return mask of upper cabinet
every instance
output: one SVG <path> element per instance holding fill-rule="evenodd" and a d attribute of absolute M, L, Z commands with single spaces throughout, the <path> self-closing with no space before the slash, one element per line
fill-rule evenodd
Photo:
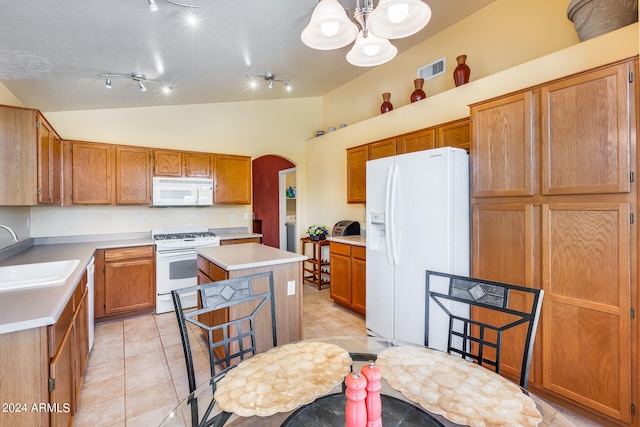
<path fill-rule="evenodd" d="M 65 162 L 65 188 L 69 190 L 64 192 L 71 195 L 64 204 L 88 205 L 92 204 L 103 205 L 118 204 L 127 205 L 136 204 L 149 205 L 150 201 L 151 190 L 150 179 L 151 150 L 143 147 L 124 146 L 80 141 L 65 141 L 65 152 L 69 160 Z"/>
<path fill-rule="evenodd" d="M 436 148 L 436 130 L 433 128 L 423 130 L 403 135 L 397 138 L 398 142 L 396 148 L 396 154 L 401 154 L 431 149 Z"/>
<path fill-rule="evenodd" d="M 527 91 L 471 107 L 471 115 L 474 131 L 474 149 L 471 156 L 472 168 L 472 193 L 474 197 L 511 196 L 523 196 L 533 194 L 533 145 L 535 128 L 534 123 L 536 111 L 534 107 L 535 96 L 532 91 Z"/>
<path fill-rule="evenodd" d="M 0 205 L 35 205 L 39 204 L 54 205 L 60 205 L 62 198 L 62 150 L 60 138 L 37 110 L 6 106 L 0 106 L 0 169 L 2 173 L 2 185 L 0 189 Z"/>
<path fill-rule="evenodd" d="M 115 151 L 116 161 L 116 204 L 146 204 L 150 203 L 151 188 L 151 149 L 141 147 L 121 146 L 117 146 Z"/>
<path fill-rule="evenodd" d="M 447 146 L 469 150 L 470 144 L 470 122 L 469 118 L 466 118 L 394 137 L 347 149 L 347 203 L 366 203 L 366 161 L 375 159 Z"/>
<path fill-rule="evenodd" d="M 63 157 L 62 140 L 39 112 L 36 115 L 37 142 L 38 147 L 37 159 L 38 157 L 37 180 L 38 184 L 37 188 L 38 204 L 61 205 L 62 201 L 63 177 L 62 173 Z"/>
<path fill-rule="evenodd" d="M 197 177 L 212 178 L 212 155 L 208 153 L 199 153 L 185 152 L 173 150 L 153 150 L 154 164 L 154 176 L 181 177 Z"/>
<path fill-rule="evenodd" d="M 112 179 L 114 156 L 114 145 L 77 141 L 68 142 L 68 148 L 70 152 L 70 164 L 71 177 L 70 182 L 71 204 L 112 204 Z"/>
<path fill-rule="evenodd" d="M 183 175 L 182 160 L 182 152 L 169 150 L 153 150 L 154 158 L 154 176 L 159 176 L 180 177 Z"/>
<path fill-rule="evenodd" d="M 251 158 L 247 156 L 243 156 L 216 154 L 213 157 L 214 197 L 214 204 L 251 204 Z"/>
<path fill-rule="evenodd" d="M 396 154 L 396 137 L 379 141 L 368 144 L 369 151 L 368 156 L 368 160 L 373 160 L 375 159 L 393 156 Z"/>
<path fill-rule="evenodd" d="M 186 153 L 183 155 L 184 159 L 184 172 L 186 177 L 197 177 L 212 178 L 212 155 L 205 153 Z"/>
<path fill-rule="evenodd" d="M 465 149 L 468 153 L 470 150 L 470 144 L 471 140 L 470 129 L 470 120 L 467 118 L 459 120 L 437 127 L 437 146 L 440 147 L 450 146 L 451 147 Z"/>
<path fill-rule="evenodd" d="M 347 203 L 365 203 L 366 199 L 366 163 L 368 159 L 368 148 L 366 145 L 347 149 Z"/>
<path fill-rule="evenodd" d="M 542 142 L 542 194 L 559 194 L 614 193 L 625 193 L 630 191 L 630 151 L 629 147 L 630 129 L 630 87 L 629 83 L 630 63 L 623 64 L 583 74 L 541 88 Z M 581 168 L 567 168 L 566 164 L 579 164 Z"/>

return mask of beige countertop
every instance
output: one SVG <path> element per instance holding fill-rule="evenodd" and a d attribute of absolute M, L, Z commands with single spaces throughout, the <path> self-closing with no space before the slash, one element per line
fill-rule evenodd
<path fill-rule="evenodd" d="M 236 270 L 302 261 L 307 260 L 306 256 L 255 243 L 245 243 L 241 244 L 196 248 L 197 253 L 226 271 Z"/>
<path fill-rule="evenodd" d="M 37 287 L 19 290 L 0 291 L 0 334 L 38 327 L 51 325 L 56 322 L 80 280 L 96 249 L 103 249 L 115 247 L 153 245 L 153 239 L 125 239 L 41 245 L 35 245 L 7 258 L 0 260 L 0 266 L 27 264 L 74 259 L 79 259 L 79 264 L 63 285 Z"/>
<path fill-rule="evenodd" d="M 366 237 L 361 235 L 352 235 L 350 236 L 338 236 L 328 237 L 327 240 L 336 242 L 358 246 L 366 246 Z"/>

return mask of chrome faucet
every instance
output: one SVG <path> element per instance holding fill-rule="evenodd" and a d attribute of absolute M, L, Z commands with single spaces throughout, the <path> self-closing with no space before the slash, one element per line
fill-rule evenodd
<path fill-rule="evenodd" d="M 0 228 L 2 228 L 6 230 L 11 234 L 13 243 L 14 242 L 18 242 L 18 238 L 16 234 L 10 227 L 6 225 L 0 224 Z"/>

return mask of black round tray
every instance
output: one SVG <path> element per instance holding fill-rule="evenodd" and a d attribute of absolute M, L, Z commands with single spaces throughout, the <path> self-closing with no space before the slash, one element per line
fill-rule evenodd
<path fill-rule="evenodd" d="M 345 426 L 345 416 L 346 396 L 342 393 L 337 393 L 319 398 L 313 402 L 298 409 L 286 419 L 282 426 L 293 427 L 308 427 Z M 428 413 L 412 404 L 390 396 L 381 395 L 382 407 L 382 419 L 384 427 L 398 427 L 402 426 L 411 427 L 442 427 L 443 425 Z"/>

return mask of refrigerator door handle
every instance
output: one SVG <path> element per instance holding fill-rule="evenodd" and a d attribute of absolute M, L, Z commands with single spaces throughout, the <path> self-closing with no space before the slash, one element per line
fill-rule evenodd
<path fill-rule="evenodd" d="M 386 249 L 387 257 L 389 264 L 393 265 L 394 261 L 393 258 L 391 245 L 390 238 L 391 238 L 390 233 L 391 228 L 390 215 L 390 205 L 392 178 L 394 169 L 395 169 L 393 165 L 388 168 L 386 184 L 385 199 L 385 213 L 384 224 L 386 236 L 385 240 L 386 242 Z"/>
<path fill-rule="evenodd" d="M 388 207 L 389 211 L 389 224 L 388 231 L 393 262 L 393 264 L 398 265 L 399 263 L 396 240 L 395 220 L 396 198 L 398 167 L 394 163 L 391 183 L 391 187 L 390 198 Z"/>

